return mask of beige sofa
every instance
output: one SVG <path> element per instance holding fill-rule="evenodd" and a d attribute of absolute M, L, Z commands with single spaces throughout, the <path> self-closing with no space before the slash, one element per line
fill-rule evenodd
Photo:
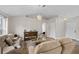
<path fill-rule="evenodd" d="M 34 53 L 40 54 L 38 53 L 45 54 L 50 54 L 55 53 L 56 54 L 60 54 L 62 50 L 61 44 L 57 41 L 55 40 L 50 40 L 52 41 L 47 41 L 40 44 L 35 47 Z"/>
<path fill-rule="evenodd" d="M 16 43 L 10 46 L 9 46 L 5 43 L 5 39 L 8 37 L 12 38 L 11 39 L 15 36 L 12 34 L 7 34 L 9 35 L 4 35 L 0 36 L 0 55 L 1 53 L 5 54 L 9 52 L 10 52 L 10 51 L 15 49 L 15 45 L 19 45 L 20 42 L 16 41 Z"/>
<path fill-rule="evenodd" d="M 60 39 L 48 41 L 43 42 L 39 44 L 35 47 L 33 52 L 31 53 L 38 54 L 68 54 L 72 53 L 73 49 L 74 51 L 75 44 L 72 39 L 68 38 L 62 38 Z"/>

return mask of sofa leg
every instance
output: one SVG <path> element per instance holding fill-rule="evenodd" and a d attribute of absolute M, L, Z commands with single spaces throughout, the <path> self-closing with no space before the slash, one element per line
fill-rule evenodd
<path fill-rule="evenodd" d="M 3 54 L 3 47 L 1 47 L 1 54 Z"/>

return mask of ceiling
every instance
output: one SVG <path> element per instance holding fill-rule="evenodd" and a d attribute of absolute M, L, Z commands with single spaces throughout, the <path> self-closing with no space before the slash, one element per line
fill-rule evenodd
<path fill-rule="evenodd" d="M 79 6 L 77 5 L 47 5 L 44 7 L 40 5 L 0 5 L 0 13 L 3 13 L 9 16 L 27 16 L 40 15 L 48 17 L 60 15 L 61 17 L 61 15 L 66 16 L 79 16 Z"/>

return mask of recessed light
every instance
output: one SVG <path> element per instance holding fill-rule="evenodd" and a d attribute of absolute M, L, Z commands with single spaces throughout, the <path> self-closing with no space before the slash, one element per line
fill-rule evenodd
<path fill-rule="evenodd" d="M 42 16 L 40 15 L 38 15 L 37 18 L 38 20 L 42 20 Z"/>
<path fill-rule="evenodd" d="M 64 20 L 65 21 L 68 19 L 65 17 Z"/>

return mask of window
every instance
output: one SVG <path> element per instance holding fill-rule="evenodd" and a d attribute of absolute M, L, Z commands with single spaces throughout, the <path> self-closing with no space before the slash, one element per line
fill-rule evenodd
<path fill-rule="evenodd" d="M 2 33 L 2 17 L 0 15 L 0 36 Z"/>
<path fill-rule="evenodd" d="M 8 23 L 8 18 L 4 17 L 5 16 L 0 15 L 0 35 L 7 34 L 7 33 L 8 25 L 7 27 Z"/>
<path fill-rule="evenodd" d="M 42 26 L 42 32 L 46 32 L 46 23 L 43 23 Z"/>

